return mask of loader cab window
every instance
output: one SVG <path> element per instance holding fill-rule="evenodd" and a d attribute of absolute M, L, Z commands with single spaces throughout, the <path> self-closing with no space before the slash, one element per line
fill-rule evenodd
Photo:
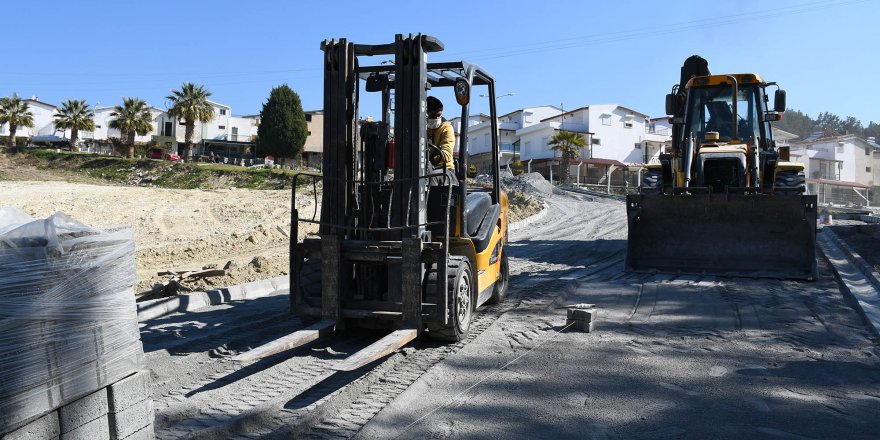
<path fill-rule="evenodd" d="M 751 138 L 760 139 L 759 127 L 757 91 L 754 86 L 744 86 L 739 88 L 737 99 L 737 115 L 735 123 L 733 117 L 732 88 L 728 86 L 712 87 L 691 89 L 689 96 L 689 105 L 690 109 L 686 123 L 688 129 L 685 133 L 686 138 L 692 135 L 700 141 L 705 140 L 708 132 L 719 132 L 719 141 L 726 142 L 732 141 L 733 135 L 733 123 L 737 124 L 737 136 L 740 140 L 747 141 Z"/>

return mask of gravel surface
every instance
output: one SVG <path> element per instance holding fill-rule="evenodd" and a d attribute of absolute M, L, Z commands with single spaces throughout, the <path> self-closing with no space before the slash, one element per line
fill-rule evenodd
<path fill-rule="evenodd" d="M 555 279 L 576 278 L 563 285 L 551 283 L 529 287 L 535 300 L 524 300 L 463 349 L 446 357 L 382 410 L 356 433 L 358 438 L 876 438 L 876 416 L 880 411 L 880 349 L 860 316 L 841 293 L 828 264 L 820 260 L 820 279 L 814 282 L 624 274 L 622 258 L 612 258 L 610 267 L 595 273 L 578 272 Z M 547 216 L 550 231 L 563 230 L 557 235 L 537 225 L 529 240 L 519 236 L 518 250 L 527 250 L 533 274 L 557 272 L 598 254 L 622 256 L 625 248 L 625 219 L 622 202 L 603 207 L 582 203 L 574 216 L 603 218 L 599 208 L 611 211 L 611 217 L 598 222 L 583 220 L 575 231 L 553 222 L 559 212 Z M 599 305 L 598 328 L 592 333 L 562 331 L 566 325 L 565 304 L 590 303 Z M 536 252 L 543 248 L 559 250 L 546 253 Z M 559 199 L 549 198 L 553 210 Z"/>

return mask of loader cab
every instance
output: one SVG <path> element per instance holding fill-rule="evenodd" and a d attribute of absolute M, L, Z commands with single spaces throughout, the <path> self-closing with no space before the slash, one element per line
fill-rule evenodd
<path fill-rule="evenodd" d="M 747 143 L 751 140 L 767 139 L 771 135 L 761 123 L 759 118 L 766 110 L 766 104 L 763 98 L 763 87 L 758 84 L 741 84 L 737 89 L 736 107 L 737 114 L 734 118 L 733 86 L 727 84 L 716 84 L 705 86 L 691 86 L 688 91 L 684 136 L 686 139 L 692 136 L 701 143 L 707 143 L 707 133 L 718 132 L 718 143 Z"/>

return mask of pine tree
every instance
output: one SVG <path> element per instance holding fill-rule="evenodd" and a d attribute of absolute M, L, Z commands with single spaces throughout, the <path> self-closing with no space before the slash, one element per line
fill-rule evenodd
<path fill-rule="evenodd" d="M 260 124 L 258 128 L 258 149 L 262 155 L 272 155 L 276 157 L 295 158 L 301 156 L 308 133 L 308 129 L 300 98 L 288 85 L 284 84 L 273 88 L 267 101 L 263 106 L 260 115 Z"/>

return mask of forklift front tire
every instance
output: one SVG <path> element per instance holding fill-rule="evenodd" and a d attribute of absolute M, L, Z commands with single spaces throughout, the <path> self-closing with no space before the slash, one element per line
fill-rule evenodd
<path fill-rule="evenodd" d="M 465 257 L 457 256 L 449 256 L 447 287 L 449 295 L 451 315 L 447 324 L 437 323 L 428 323 L 429 334 L 433 339 L 450 342 L 457 342 L 467 338 L 474 310 L 473 291 L 474 280 L 469 262 Z"/>

